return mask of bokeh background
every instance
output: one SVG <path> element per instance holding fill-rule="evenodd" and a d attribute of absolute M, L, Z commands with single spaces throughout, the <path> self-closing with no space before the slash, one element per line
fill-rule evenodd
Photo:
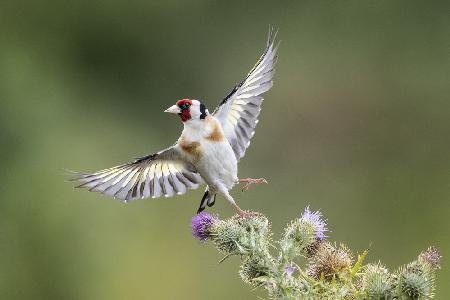
<path fill-rule="evenodd" d="M 256 135 L 240 167 L 241 177 L 266 177 L 271 183 L 243 193 L 237 188 L 233 193 L 242 207 L 263 212 L 271 219 L 278 238 L 285 223 L 301 213 L 306 205 L 322 210 L 332 229 L 330 240 L 346 242 L 354 251 L 361 251 L 373 243 L 368 261 L 383 260 L 391 270 L 412 260 L 429 245 L 437 245 L 443 253 L 443 268 L 438 274 L 437 300 L 450 297 L 450 158 L 450 98 L 449 69 L 450 40 L 449 1 L 412 1 L 107 1 L 5 0 L 0 6 L 0 299 L 253 299 L 265 293 L 251 291 L 237 275 L 238 261 L 235 257 L 220 265 L 216 263 L 222 258 L 213 247 L 200 244 L 191 237 L 189 225 L 203 192 L 197 189 L 182 197 L 134 202 L 126 205 L 99 195 L 74 189 L 65 180 L 63 168 L 91 171 L 126 162 L 134 157 L 154 152 L 173 143 L 183 127 L 177 117 L 162 113 L 164 109 L 183 97 L 199 98 L 212 109 L 255 63 L 265 45 L 269 23 L 279 28 L 282 41 L 274 87 L 266 96 Z M 213 210 L 226 218 L 234 213 L 221 197 Z"/>

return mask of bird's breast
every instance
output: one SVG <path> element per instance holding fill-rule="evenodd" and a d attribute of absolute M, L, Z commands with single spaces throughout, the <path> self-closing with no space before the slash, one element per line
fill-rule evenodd
<path fill-rule="evenodd" d="M 202 148 L 202 158 L 197 162 L 196 166 L 202 176 L 208 184 L 212 184 L 220 182 L 228 188 L 231 188 L 237 178 L 237 161 L 233 151 L 227 140 L 224 140 L 220 142 L 213 142 L 204 140 L 201 144 Z"/>
<path fill-rule="evenodd" d="M 195 162 L 199 161 L 202 157 L 202 149 L 201 145 L 199 141 L 190 141 L 185 138 L 186 137 L 181 137 L 179 144 L 180 148 L 189 156 L 192 157 L 193 162 Z"/>
<path fill-rule="evenodd" d="M 223 144 L 228 142 L 225 137 L 219 122 L 209 115 L 205 120 L 200 123 L 187 124 L 178 142 L 183 152 L 191 158 L 193 162 L 198 162 L 206 154 L 212 154 L 211 152 L 216 152 L 215 150 L 223 148 Z"/>

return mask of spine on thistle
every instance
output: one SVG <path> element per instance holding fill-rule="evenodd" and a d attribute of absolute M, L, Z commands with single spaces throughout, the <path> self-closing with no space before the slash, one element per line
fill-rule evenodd
<path fill-rule="evenodd" d="M 435 271 L 439 269 L 441 257 L 437 248 L 431 247 L 420 254 L 416 260 L 392 274 L 381 262 L 362 265 L 368 252 L 366 250 L 356 258 L 344 244 L 337 245 L 326 240 L 327 224 L 319 211 L 311 211 L 308 206 L 303 213 L 286 226 L 282 238 L 277 242 L 273 242 L 270 223 L 263 214 L 245 218 L 237 216 L 227 219 L 220 219 L 216 216 L 203 212 L 192 218 L 192 235 L 202 242 L 212 242 L 225 257 L 221 261 L 231 256 L 238 256 L 242 263 L 239 274 L 244 282 L 255 288 L 265 288 L 272 299 L 430 299 L 434 298 L 435 282 Z"/>

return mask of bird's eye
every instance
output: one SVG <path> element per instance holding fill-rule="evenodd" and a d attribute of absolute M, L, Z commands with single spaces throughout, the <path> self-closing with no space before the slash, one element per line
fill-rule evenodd
<path fill-rule="evenodd" d="M 182 109 L 186 109 L 190 106 L 189 103 L 183 103 L 181 106 Z"/>

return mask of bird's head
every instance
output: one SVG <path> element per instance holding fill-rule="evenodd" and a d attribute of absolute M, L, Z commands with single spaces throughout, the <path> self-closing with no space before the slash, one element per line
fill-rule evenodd
<path fill-rule="evenodd" d="M 172 106 L 164 111 L 170 113 L 178 114 L 183 122 L 186 122 L 190 120 L 204 120 L 209 113 L 208 110 L 204 104 L 197 100 L 186 99 L 182 99 L 177 101 L 175 105 Z"/>

